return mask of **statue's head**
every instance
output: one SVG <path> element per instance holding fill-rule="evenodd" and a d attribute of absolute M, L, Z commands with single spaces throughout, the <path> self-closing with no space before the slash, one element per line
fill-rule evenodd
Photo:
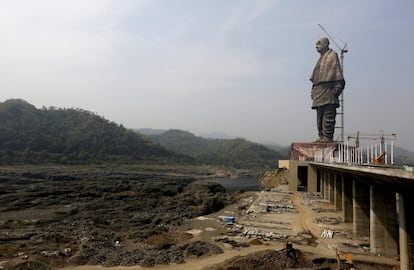
<path fill-rule="evenodd" d="M 325 37 L 321 38 L 316 42 L 316 50 L 320 53 L 325 51 L 328 50 L 329 46 L 329 39 Z"/>

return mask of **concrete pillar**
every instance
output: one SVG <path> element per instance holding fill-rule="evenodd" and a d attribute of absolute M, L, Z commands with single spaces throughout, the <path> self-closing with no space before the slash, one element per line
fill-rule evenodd
<path fill-rule="evenodd" d="M 414 268 L 414 217 L 410 208 L 414 203 L 414 190 L 405 190 L 399 193 L 399 222 L 400 260 L 400 270 L 413 270 Z"/>
<path fill-rule="evenodd" d="M 289 191 L 296 192 L 298 188 L 298 172 L 297 174 L 298 168 L 298 164 L 301 162 L 292 160 L 289 163 L 289 179 L 288 183 L 289 187 Z"/>
<path fill-rule="evenodd" d="M 372 253 L 388 256 L 394 256 L 398 254 L 398 231 L 396 207 L 396 193 L 377 184 L 372 184 L 370 187 L 370 249 Z"/>
<path fill-rule="evenodd" d="M 326 190 L 325 197 L 326 200 L 330 201 L 331 193 L 331 186 L 330 173 L 329 171 L 325 171 L 325 184 L 326 182 L 325 186 Z"/>
<path fill-rule="evenodd" d="M 410 259 L 410 250 L 409 246 L 410 238 L 408 228 L 407 216 L 411 216 L 409 212 L 408 214 L 406 205 L 407 195 L 399 192 L 399 237 L 400 259 L 400 270 L 412 270 Z"/>
<path fill-rule="evenodd" d="M 332 204 L 336 203 L 335 202 L 335 174 L 332 170 L 329 174 L 329 183 L 330 181 L 329 188 L 330 188 L 329 193 L 329 202 Z"/>
<path fill-rule="evenodd" d="M 317 192 L 317 168 L 310 165 L 308 167 L 308 186 L 307 188 L 308 192 Z"/>
<path fill-rule="evenodd" d="M 352 191 L 353 195 L 353 234 L 360 236 L 369 236 L 370 234 L 370 186 L 356 179 L 353 179 Z"/>
<path fill-rule="evenodd" d="M 342 208 L 342 178 L 344 178 L 340 175 L 336 174 L 334 176 L 334 201 L 335 209 L 337 210 L 341 210 Z"/>
<path fill-rule="evenodd" d="M 323 194 L 323 188 L 322 173 L 320 169 L 317 169 L 318 185 L 319 185 L 318 190 L 319 191 L 322 196 Z"/>
<path fill-rule="evenodd" d="M 323 190 L 324 188 L 323 197 L 325 199 L 327 199 L 328 193 L 328 187 L 327 172 L 326 170 L 322 170 L 323 174 Z"/>
<path fill-rule="evenodd" d="M 352 180 L 348 175 L 342 177 L 342 218 L 343 222 L 353 222 L 353 199 L 352 189 L 353 185 Z"/>

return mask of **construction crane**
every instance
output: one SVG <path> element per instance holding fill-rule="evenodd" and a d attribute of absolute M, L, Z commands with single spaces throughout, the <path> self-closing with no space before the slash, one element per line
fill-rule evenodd
<path fill-rule="evenodd" d="M 355 268 L 353 262 L 353 261 L 350 255 L 338 249 L 336 249 L 336 259 L 340 270 L 355 270 Z"/>
<path fill-rule="evenodd" d="M 377 165 L 385 165 L 385 157 L 386 153 L 385 144 L 384 134 L 382 132 L 381 138 L 380 136 L 381 148 L 379 148 L 383 151 L 377 156 L 373 158 L 372 163 L 372 164 Z"/>
<path fill-rule="evenodd" d="M 318 24 L 318 25 L 325 33 L 340 51 L 341 67 L 343 71 L 344 65 L 343 66 L 344 53 L 348 53 L 347 43 L 341 40 L 344 44 L 345 45 L 341 48 L 332 37 L 324 28 L 321 24 Z"/>
<path fill-rule="evenodd" d="M 347 43 L 346 43 L 341 40 L 344 44 L 345 45 L 341 48 L 328 32 L 325 29 L 321 24 L 317 25 L 321 28 L 340 51 L 340 59 L 342 71 L 344 71 L 344 63 L 343 65 L 344 59 L 344 53 L 348 53 Z M 341 125 L 336 127 L 337 128 L 341 130 L 340 141 L 344 143 L 344 96 L 343 91 L 339 97 L 340 106 L 341 110 L 339 114 L 341 115 Z"/>

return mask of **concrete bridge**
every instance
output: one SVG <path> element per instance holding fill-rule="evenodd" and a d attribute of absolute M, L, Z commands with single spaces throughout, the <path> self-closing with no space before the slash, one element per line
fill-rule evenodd
<path fill-rule="evenodd" d="M 367 165 L 352 165 L 340 163 L 332 163 L 297 160 L 289 160 L 289 190 L 297 191 L 319 192 L 342 213 L 342 221 L 352 223 L 354 235 L 369 237 L 370 241 L 370 251 L 374 254 L 391 257 L 400 256 L 400 269 L 414 270 L 414 172 L 403 168 L 397 169 L 385 167 L 375 167 Z"/>

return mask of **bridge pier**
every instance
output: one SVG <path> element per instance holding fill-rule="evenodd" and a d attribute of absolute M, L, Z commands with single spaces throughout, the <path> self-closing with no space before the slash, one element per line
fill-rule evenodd
<path fill-rule="evenodd" d="M 370 189 L 368 185 L 354 178 L 353 179 L 353 183 L 352 188 L 353 192 L 353 234 L 360 236 L 370 236 Z"/>
<path fill-rule="evenodd" d="M 343 222 L 353 222 L 353 205 L 352 192 L 352 188 L 353 184 L 352 183 L 352 179 L 348 176 L 347 175 L 342 177 L 342 218 Z"/>
<path fill-rule="evenodd" d="M 319 169 L 317 169 L 317 181 L 319 186 L 318 189 L 320 190 L 318 190 L 321 194 L 323 197 L 323 178 L 322 180 L 323 171 Z"/>
<path fill-rule="evenodd" d="M 317 192 L 317 185 L 318 181 L 317 176 L 317 168 L 308 165 L 308 163 L 304 161 L 289 161 L 289 190 L 294 191 L 298 191 L 298 189 L 305 189 L 301 191 L 313 192 Z"/>
<path fill-rule="evenodd" d="M 318 187 L 317 172 L 317 168 L 316 168 L 312 166 L 308 166 L 308 187 L 307 191 L 310 192 L 317 192 Z"/>
<path fill-rule="evenodd" d="M 293 191 L 302 190 L 310 192 L 320 191 L 324 199 L 334 204 L 336 209 L 342 211 L 342 222 L 352 222 L 353 234 L 359 236 L 369 237 L 371 253 L 390 257 L 400 254 L 400 270 L 414 270 L 414 215 L 409 207 L 414 206 L 414 172 L 407 170 L 359 166 L 350 166 L 345 164 L 327 163 L 291 160 L 289 164 L 289 190 Z"/>
<path fill-rule="evenodd" d="M 377 184 L 372 184 L 370 187 L 370 248 L 372 253 L 388 256 L 394 256 L 398 254 L 398 228 L 397 223 L 396 200 L 396 193 Z"/>
<path fill-rule="evenodd" d="M 334 176 L 334 201 L 335 209 L 339 211 L 340 210 L 342 209 L 342 182 L 343 176 L 335 173 Z"/>
<path fill-rule="evenodd" d="M 413 192 L 400 192 L 398 200 L 399 202 L 399 228 L 400 266 L 400 270 L 413 270 L 414 268 L 414 222 L 414 218 L 411 211 L 409 211 L 408 207 L 414 204 Z"/>
<path fill-rule="evenodd" d="M 324 191 L 323 195 L 324 199 L 328 200 L 329 198 L 329 173 L 328 171 L 324 171 L 323 175 L 324 185 Z"/>
<path fill-rule="evenodd" d="M 335 191 L 335 186 L 334 179 L 335 181 L 335 176 L 333 171 L 329 171 L 329 197 L 328 199 L 331 204 L 334 204 L 335 200 L 334 201 Z"/>

